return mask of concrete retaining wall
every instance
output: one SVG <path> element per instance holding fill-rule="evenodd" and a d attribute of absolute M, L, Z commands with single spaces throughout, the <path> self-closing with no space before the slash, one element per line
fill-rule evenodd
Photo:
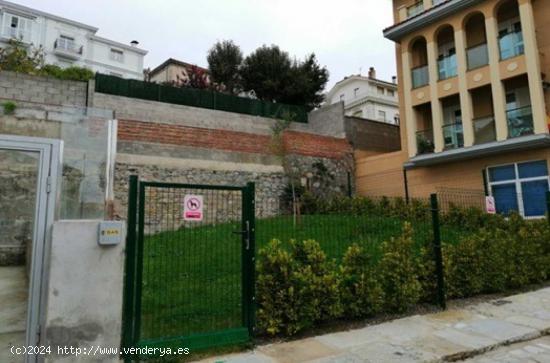
<path fill-rule="evenodd" d="M 82 360 L 82 356 L 77 359 L 73 356 L 61 357 L 57 356 L 57 346 L 87 348 L 93 346 L 120 348 L 121 336 L 124 251 L 124 244 L 106 247 L 98 245 L 98 221 L 59 221 L 54 224 L 52 238 L 51 255 L 49 261 L 49 272 L 44 345 L 51 345 L 53 355 L 47 360 L 53 362 Z M 87 362 L 118 362 L 118 356 L 114 357 L 99 356 L 97 357 L 85 357 Z"/>

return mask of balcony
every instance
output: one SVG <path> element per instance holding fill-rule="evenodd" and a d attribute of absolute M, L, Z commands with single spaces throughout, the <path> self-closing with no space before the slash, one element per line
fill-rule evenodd
<path fill-rule="evenodd" d="M 501 60 L 505 60 L 511 58 L 524 54 L 524 45 L 523 36 L 521 31 L 517 31 L 499 37 L 500 55 Z"/>
<path fill-rule="evenodd" d="M 429 72 L 428 65 L 425 65 L 412 69 L 412 84 L 413 88 L 419 88 L 429 84 Z"/>
<path fill-rule="evenodd" d="M 468 70 L 471 70 L 482 67 L 489 64 L 488 49 L 486 42 L 467 49 L 467 54 Z"/>
<path fill-rule="evenodd" d="M 424 10 L 424 8 L 423 1 L 420 1 L 409 7 L 407 9 L 407 18 L 410 18 L 415 16 L 423 12 Z"/>
<path fill-rule="evenodd" d="M 456 123 L 443 126 L 444 146 L 446 150 L 459 148 L 463 148 L 464 144 L 463 127 L 462 123 Z"/>
<path fill-rule="evenodd" d="M 452 55 L 450 56 L 444 57 L 438 60 L 438 64 L 439 80 L 443 80 L 457 76 L 457 64 L 456 55 Z"/>
<path fill-rule="evenodd" d="M 496 135 L 495 120 L 493 115 L 487 116 L 473 119 L 474 132 L 474 136 L 475 144 L 482 144 L 492 142 L 496 140 Z"/>
<path fill-rule="evenodd" d="M 418 155 L 425 154 L 433 153 L 435 150 L 433 131 L 432 129 L 417 131 L 416 135 L 417 145 L 417 151 Z"/>
<path fill-rule="evenodd" d="M 509 138 L 513 138 L 530 135 L 534 133 L 533 119 L 532 110 L 531 106 L 523 107 L 507 111 L 507 117 Z"/>
<path fill-rule="evenodd" d="M 54 49 L 55 53 L 63 57 L 74 59 L 78 59 L 83 53 L 83 47 L 76 44 L 74 40 L 69 39 L 65 38 L 57 38 L 54 44 Z"/>

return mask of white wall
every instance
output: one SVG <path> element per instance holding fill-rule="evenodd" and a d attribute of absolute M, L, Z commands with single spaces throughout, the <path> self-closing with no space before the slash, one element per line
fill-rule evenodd
<path fill-rule="evenodd" d="M 31 36 L 29 40 L 35 47 L 42 46 L 45 53 L 45 63 L 58 65 L 62 67 L 67 67 L 72 65 L 90 68 L 94 71 L 109 74 L 116 74 L 128 78 L 143 79 L 143 61 L 144 55 L 138 51 L 134 51 L 129 47 L 122 48 L 94 37 L 96 29 L 91 27 L 80 26 L 69 21 L 63 21 L 56 17 L 49 17 L 45 14 L 38 12 L 43 15 L 36 16 L 31 22 L 32 26 Z M 72 37 L 77 48 L 83 46 L 83 54 L 72 57 L 63 56 L 55 51 L 54 44 L 61 35 Z M 5 14 L 12 10 L 12 14 L 17 15 L 23 11 L 19 8 L 15 8 L 0 1 L 1 8 L 0 13 L 0 34 L 6 25 Z M 124 50 L 124 62 L 113 61 L 110 56 L 110 48 Z M 8 37 L 0 37 L 0 47 L 6 46 L 9 39 Z"/>
<path fill-rule="evenodd" d="M 48 285 L 45 320 L 45 338 L 44 345 L 50 345 L 56 354 L 58 346 L 68 346 L 86 348 L 94 345 L 104 347 L 120 347 L 121 336 L 123 282 L 124 250 L 125 243 L 115 246 L 99 246 L 97 242 L 99 221 L 57 221 L 53 226 L 51 253 L 49 260 L 49 272 L 47 279 Z M 74 356 L 61 359 L 54 354 L 47 361 L 64 361 L 71 362 L 84 360 L 82 356 L 78 359 Z M 118 357 L 109 358 L 102 355 L 100 362 L 118 362 Z"/>
<path fill-rule="evenodd" d="M 331 92 L 331 96 L 326 103 L 333 104 L 341 101 L 341 95 L 344 95 L 345 113 L 348 116 L 356 116 L 376 120 L 383 121 L 379 115 L 379 111 L 386 112 L 386 117 L 385 121 L 389 123 L 395 123 L 395 117 L 399 115 L 399 106 L 398 101 L 397 86 L 391 86 L 371 80 L 365 77 L 357 78 L 347 80 L 335 86 Z M 384 88 L 384 94 L 379 94 L 378 87 Z M 393 90 L 393 95 L 390 94 L 389 90 Z"/>

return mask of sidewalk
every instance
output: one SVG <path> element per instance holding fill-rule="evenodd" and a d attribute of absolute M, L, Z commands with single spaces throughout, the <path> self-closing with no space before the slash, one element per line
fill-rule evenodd
<path fill-rule="evenodd" d="M 540 290 L 482 303 L 458 309 L 450 309 L 446 311 L 422 316 L 417 315 L 361 329 L 329 334 L 297 341 L 259 346 L 253 351 L 225 356 L 209 358 L 201 362 L 248 363 L 258 363 L 279 362 L 283 363 L 314 362 L 370 362 L 374 363 L 391 362 L 438 362 L 455 361 L 475 356 L 504 345 L 534 339 L 550 333 L 550 288 L 545 288 Z"/>

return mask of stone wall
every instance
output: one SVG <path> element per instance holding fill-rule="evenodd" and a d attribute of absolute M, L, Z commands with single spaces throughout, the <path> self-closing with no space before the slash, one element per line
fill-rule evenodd
<path fill-rule="evenodd" d="M 60 80 L 49 77 L 40 77 L 5 71 L 0 72 L 0 99 L 5 100 L 12 100 L 16 103 L 46 104 L 53 105 L 64 105 L 80 107 L 85 107 L 87 102 L 88 84 L 85 82 L 80 82 Z"/>

